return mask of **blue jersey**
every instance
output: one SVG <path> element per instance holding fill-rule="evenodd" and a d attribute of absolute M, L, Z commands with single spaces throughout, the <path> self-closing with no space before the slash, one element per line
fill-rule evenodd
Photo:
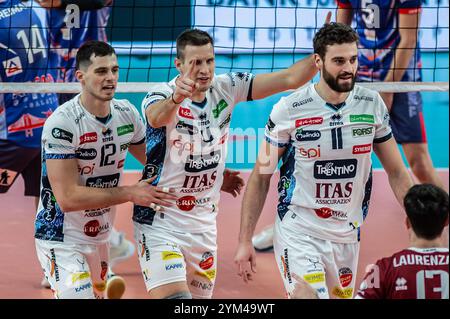
<path fill-rule="evenodd" d="M 358 71 L 359 79 L 363 81 L 382 81 L 386 76 L 390 68 L 395 53 L 395 49 L 400 41 L 400 34 L 398 28 L 399 14 L 419 14 L 421 7 L 421 0 L 338 0 L 338 4 L 339 8 L 346 8 L 353 9 L 353 12 L 356 17 L 356 28 L 360 38 L 359 61 L 360 66 Z M 421 81 L 421 63 L 419 50 L 415 50 L 415 54 L 411 59 L 409 66 L 403 77 L 402 81 Z M 419 48 L 419 42 L 415 47 Z"/>
<path fill-rule="evenodd" d="M 51 44 L 52 54 L 55 54 L 60 61 L 60 68 L 58 74 L 58 82 L 71 82 L 76 81 L 75 76 L 76 53 L 79 47 L 85 42 L 89 40 L 97 40 L 106 42 L 106 32 L 105 30 L 111 10 L 110 6 L 101 9 L 80 11 L 80 27 L 73 27 L 69 28 L 65 20 L 67 14 L 70 21 L 70 12 L 66 13 L 65 9 L 56 9 L 48 10 L 48 16 L 51 33 Z"/>
<path fill-rule="evenodd" d="M 24 2 L 17 0 L 0 1 L 0 50 L 0 82 L 54 82 L 56 63 L 48 53 L 48 36 L 45 9 L 30 1 Z M 0 94 L 0 139 L 9 141 L 23 147 L 39 148 L 43 125 L 45 121 L 58 105 L 57 94 L 17 94 Z"/>

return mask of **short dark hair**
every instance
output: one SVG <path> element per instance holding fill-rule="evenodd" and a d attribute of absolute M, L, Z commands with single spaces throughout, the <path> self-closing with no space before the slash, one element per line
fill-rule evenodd
<path fill-rule="evenodd" d="M 76 70 L 79 70 L 81 66 L 88 67 L 92 63 L 90 59 L 92 55 L 97 56 L 103 57 L 104 56 L 115 55 L 115 49 L 106 42 L 91 40 L 86 42 L 78 49 L 76 57 Z"/>
<path fill-rule="evenodd" d="M 178 59 L 184 59 L 184 50 L 187 45 L 200 46 L 206 45 L 210 43 L 213 47 L 214 42 L 211 36 L 206 32 L 202 30 L 198 29 L 187 29 L 180 34 L 177 38 L 176 42 L 177 54 Z"/>
<path fill-rule="evenodd" d="M 345 24 L 332 22 L 334 23 L 325 24 L 315 35 L 313 41 L 314 53 L 318 54 L 321 58 L 323 60 L 327 51 L 327 46 L 336 44 L 351 43 L 358 43 L 359 39 L 358 35 L 353 28 Z"/>
<path fill-rule="evenodd" d="M 422 184 L 418 185 L 414 185 L 407 193 L 404 199 L 404 205 L 408 218 L 410 221 L 414 233 L 420 238 L 431 240 L 441 235 L 449 216 L 449 196 L 445 191 L 438 187 L 431 184 Z"/>

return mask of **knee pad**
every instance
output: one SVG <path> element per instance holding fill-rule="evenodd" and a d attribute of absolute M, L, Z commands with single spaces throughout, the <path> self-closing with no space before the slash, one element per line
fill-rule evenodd
<path fill-rule="evenodd" d="M 165 299 L 192 299 L 190 292 L 184 291 L 180 291 L 182 292 L 178 292 L 164 298 Z"/>

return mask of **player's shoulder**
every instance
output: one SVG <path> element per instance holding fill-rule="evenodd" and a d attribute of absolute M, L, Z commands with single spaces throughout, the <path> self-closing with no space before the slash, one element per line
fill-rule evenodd
<path fill-rule="evenodd" d="M 254 76 L 252 73 L 248 72 L 228 72 L 223 74 L 215 75 L 213 82 L 213 86 L 230 85 L 233 87 L 238 85 L 244 83 L 248 82 L 252 80 Z"/>
<path fill-rule="evenodd" d="M 72 126 L 72 123 L 77 124 L 81 119 L 84 115 L 85 111 L 79 104 L 77 100 L 79 96 L 79 95 L 61 105 L 56 108 L 55 110 L 46 121 L 47 122 L 53 123 L 51 122 L 63 124 L 64 122 L 68 126 Z"/>
<path fill-rule="evenodd" d="M 298 88 L 290 94 L 286 96 L 281 98 L 279 101 L 280 104 L 284 104 L 288 107 L 295 109 L 298 109 L 306 107 L 309 104 L 314 102 L 313 83 L 305 86 Z"/>
<path fill-rule="evenodd" d="M 153 99 L 154 98 L 160 98 L 164 99 L 169 97 L 171 95 L 174 90 L 175 84 L 175 79 L 174 79 L 169 82 L 156 82 L 151 85 L 149 90 L 144 98 L 144 101 Z"/>
<path fill-rule="evenodd" d="M 111 107 L 120 112 L 126 112 L 124 113 L 131 112 L 135 112 L 136 110 L 136 108 L 129 100 L 125 99 L 116 99 L 114 98 L 111 102 Z"/>
<path fill-rule="evenodd" d="M 375 102 L 379 101 L 380 97 L 379 93 L 376 91 L 360 85 L 355 85 L 353 91 L 353 100 L 355 101 L 368 102 Z"/>

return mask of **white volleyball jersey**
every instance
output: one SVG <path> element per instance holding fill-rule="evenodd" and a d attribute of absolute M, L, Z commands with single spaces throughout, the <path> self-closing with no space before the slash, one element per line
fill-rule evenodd
<path fill-rule="evenodd" d="M 337 105 L 328 104 L 318 95 L 313 84 L 281 99 L 273 108 L 265 131 L 267 141 L 280 147 L 287 147 L 282 159 L 283 163 L 280 170 L 278 214 L 280 219 L 297 230 L 318 238 L 344 243 L 350 243 L 359 240 L 359 229 L 368 212 L 372 180 L 372 165 L 371 156 L 374 143 L 381 143 L 392 137 L 388 111 L 378 93 L 356 85 L 344 103 Z"/>
<path fill-rule="evenodd" d="M 42 136 L 42 171 L 40 200 L 35 223 L 35 237 L 39 239 L 75 243 L 98 243 L 107 241 L 114 221 L 115 213 L 115 207 L 100 207 L 95 209 L 64 213 L 59 206 L 54 196 L 47 173 L 46 159 L 76 159 L 78 164 L 79 185 L 101 188 L 111 188 L 119 185 L 127 152 L 129 145 L 143 143 L 145 138 L 145 127 L 137 110 L 129 101 L 113 99 L 110 104 L 110 119 L 104 124 L 79 104 L 79 94 L 73 99 L 58 107 L 45 123 Z"/>
<path fill-rule="evenodd" d="M 147 224 L 168 229 L 196 233 L 215 228 L 215 224 L 225 165 L 229 126 L 232 111 L 238 102 L 250 100 L 253 75 L 249 73 L 229 73 L 214 77 L 211 87 L 207 90 L 205 100 L 201 103 L 196 103 L 186 98 L 181 104 L 176 115 L 171 123 L 161 128 L 153 128 L 147 123 L 147 163 L 143 172 L 143 179 L 158 175 L 153 184 L 162 187 L 170 187 L 175 189 L 178 199 L 173 207 L 164 208 L 164 213 L 157 213 L 148 207 L 134 206 L 133 220 L 139 223 Z M 154 103 L 170 97 L 175 87 L 175 79 L 170 82 L 156 85 L 153 90 L 148 93 L 142 104 L 143 112 Z"/>

